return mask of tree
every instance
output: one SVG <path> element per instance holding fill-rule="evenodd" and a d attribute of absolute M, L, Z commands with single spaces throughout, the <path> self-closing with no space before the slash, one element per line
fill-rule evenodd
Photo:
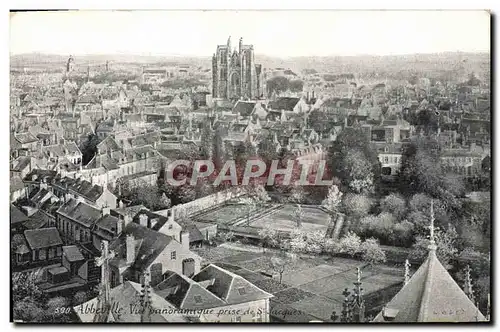
<path fill-rule="evenodd" d="M 296 227 L 299 228 L 302 226 L 302 219 L 304 215 L 304 213 L 302 208 L 300 204 L 297 204 L 293 212 L 294 219 L 296 222 Z"/>
<path fill-rule="evenodd" d="M 323 199 L 322 206 L 333 213 L 338 212 L 338 210 L 342 201 L 342 196 L 343 194 L 336 185 L 332 185 L 329 189 L 327 197 L 326 197 L 324 201 Z"/>
<path fill-rule="evenodd" d="M 364 241 L 360 247 L 360 250 L 362 254 L 362 260 L 372 265 L 378 264 L 386 262 L 386 257 L 385 253 L 381 248 L 379 244 L 378 240 L 374 239 L 375 238 L 371 238 Z"/>
<path fill-rule="evenodd" d="M 298 185 L 293 185 L 291 188 L 290 194 L 288 198 L 288 202 L 291 203 L 296 204 L 300 204 L 304 203 L 305 198 L 306 194 L 303 187 Z"/>
<path fill-rule="evenodd" d="M 368 214 L 372 204 L 371 200 L 367 196 L 363 195 L 355 194 L 348 194 L 344 196 L 343 204 L 343 208 L 345 212 L 348 216 L 352 216 L 356 218 L 360 218 Z"/>
<path fill-rule="evenodd" d="M 270 265 L 273 271 L 279 273 L 279 282 L 281 285 L 282 281 L 282 277 L 287 267 L 287 263 L 286 260 L 280 257 L 271 257 L 270 261 Z"/>
<path fill-rule="evenodd" d="M 266 226 L 260 229 L 259 228 L 258 234 L 261 239 L 263 245 L 266 246 L 274 248 L 274 247 L 278 247 L 281 241 L 280 237 L 280 233 L 274 228 L 273 229 L 270 225 L 266 225 Z"/>
<path fill-rule="evenodd" d="M 397 194 L 391 193 L 382 199 L 380 203 L 380 207 L 383 212 L 387 212 L 392 214 L 398 219 L 403 217 L 406 213 L 406 202 L 404 198 Z"/>
<path fill-rule="evenodd" d="M 214 136 L 215 134 L 210 125 L 210 120 L 206 118 L 201 134 L 200 141 L 201 157 L 206 160 L 212 160 L 213 156 L 214 144 L 213 145 Z"/>
<path fill-rule="evenodd" d="M 303 90 L 304 82 L 301 80 L 293 80 L 289 81 L 289 90 L 292 92 L 302 92 Z"/>
<path fill-rule="evenodd" d="M 75 306 L 83 303 L 87 301 L 88 298 L 86 292 L 82 291 L 77 291 L 73 297 L 73 305 Z"/>
<path fill-rule="evenodd" d="M 295 253 L 305 252 L 306 246 L 307 246 L 306 239 L 304 232 L 297 228 L 294 228 L 290 233 L 290 237 L 289 246 L 291 251 Z"/>
<path fill-rule="evenodd" d="M 339 243 L 339 252 L 342 253 L 346 254 L 352 257 L 353 257 L 358 253 L 359 253 L 362 241 L 361 241 L 360 237 L 353 232 L 349 232 L 343 237 L 342 237 Z"/>
<path fill-rule="evenodd" d="M 83 141 L 80 146 L 80 149 L 82 153 L 82 165 L 87 165 L 97 153 L 97 146 L 100 142 L 100 140 L 98 136 L 94 134 L 89 134 L 86 140 Z"/>
<path fill-rule="evenodd" d="M 447 230 L 443 231 L 437 228 L 434 233 L 435 237 L 435 241 L 437 246 L 436 254 L 441 263 L 446 267 L 449 268 L 449 263 L 458 255 L 458 250 L 455 245 L 458 235 L 455 229 L 452 225 L 449 225 Z M 418 236 L 410 254 L 410 258 L 422 261 L 427 257 L 429 250 L 428 248 L 430 243 L 429 239 L 419 236 Z"/>
<path fill-rule="evenodd" d="M 274 93 L 279 94 L 288 90 L 289 88 L 289 80 L 284 76 L 277 76 L 267 80 L 266 84 L 268 92 L 269 96 L 270 95 L 274 92 Z"/>
<path fill-rule="evenodd" d="M 342 180 L 342 186 L 341 191 L 345 192 L 354 190 L 356 191 L 373 189 L 379 181 L 381 172 L 381 165 L 378 156 L 377 150 L 372 147 L 367 133 L 360 127 L 349 127 L 343 129 L 338 135 L 336 140 L 328 150 L 327 167 L 334 171 L 334 176 Z M 354 171 L 350 168 L 354 166 Z"/>
<path fill-rule="evenodd" d="M 235 236 L 234 232 L 230 231 L 223 234 L 223 236 L 224 240 L 228 242 L 232 242 Z"/>
<path fill-rule="evenodd" d="M 159 201 L 159 205 L 161 209 L 167 209 L 171 207 L 171 200 L 167 197 L 165 193 L 162 193 Z"/>
<path fill-rule="evenodd" d="M 343 173 L 348 176 L 342 180 L 347 181 L 347 182 L 350 189 L 355 193 L 371 193 L 374 189 L 374 176 L 372 170 L 372 166 L 370 162 L 361 151 L 357 150 L 348 151 L 343 163 L 344 168 Z"/>
<path fill-rule="evenodd" d="M 196 193 L 193 187 L 189 185 L 185 184 L 186 185 L 179 186 L 176 192 L 179 203 L 183 204 L 184 203 L 190 202 L 194 200 L 196 196 Z"/>

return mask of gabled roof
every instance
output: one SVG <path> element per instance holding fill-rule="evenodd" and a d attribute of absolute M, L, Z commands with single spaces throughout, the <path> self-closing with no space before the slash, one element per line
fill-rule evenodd
<path fill-rule="evenodd" d="M 205 309 L 226 306 L 225 302 L 199 284 L 185 276 L 175 273 L 171 273 L 169 277 L 163 281 L 154 288 L 155 293 L 159 295 L 180 309 Z"/>
<path fill-rule="evenodd" d="M 28 216 L 26 215 L 14 205 L 12 203 L 10 206 L 10 220 L 11 224 L 15 224 L 22 223 L 29 220 Z"/>
<path fill-rule="evenodd" d="M 85 259 L 80 250 L 76 245 L 73 245 L 69 246 L 64 246 L 62 247 L 63 253 L 63 255 L 67 258 L 69 262 L 74 262 L 81 261 Z"/>
<path fill-rule="evenodd" d="M 32 230 L 26 230 L 24 233 L 28 244 L 31 249 L 35 249 L 46 248 L 55 246 L 62 245 L 62 241 L 59 234 L 57 229 L 54 227 L 49 228 L 44 228 Z"/>
<path fill-rule="evenodd" d="M 73 199 L 71 199 L 63 205 L 56 212 L 80 223 L 86 227 L 91 227 L 100 219 L 101 215 L 101 211 L 83 202 L 79 202 Z"/>
<path fill-rule="evenodd" d="M 124 283 L 114 288 L 110 292 L 110 303 L 118 307 L 118 310 L 111 310 L 107 313 L 104 321 L 110 322 L 135 323 L 140 323 L 142 314 L 140 309 L 141 307 L 141 295 L 142 287 L 140 284 L 129 281 L 125 281 Z M 151 292 L 150 305 L 154 309 L 148 318 L 150 322 L 187 322 L 196 321 L 196 317 L 188 317 L 179 313 L 171 313 L 175 308 L 173 305 L 154 292 Z M 82 322 L 94 322 L 96 315 L 95 313 L 86 313 L 81 309 L 87 307 L 98 307 L 98 297 L 73 308 Z M 136 305 L 139 310 L 135 311 L 130 308 Z"/>
<path fill-rule="evenodd" d="M 235 304 L 242 303 L 264 299 L 268 299 L 274 296 L 262 290 L 242 277 L 231 272 L 223 269 L 215 265 L 210 264 L 193 277 L 193 280 L 201 284 L 206 285 L 206 289 L 228 304 Z"/>
<path fill-rule="evenodd" d="M 120 248 L 125 248 L 126 235 L 131 235 L 136 239 L 141 239 L 142 242 L 136 253 L 136 259 L 131 267 L 137 271 L 142 271 L 150 265 L 173 239 L 174 238 L 132 222 L 127 225 L 123 230 L 119 238 L 111 244 L 110 249 L 119 251 Z"/>
<path fill-rule="evenodd" d="M 275 101 L 271 101 L 268 106 L 270 109 L 275 110 L 280 110 L 293 111 L 293 109 L 297 104 L 300 100 L 300 98 L 292 97 L 283 97 L 279 98 Z"/>
<path fill-rule="evenodd" d="M 430 250 L 429 256 L 407 283 L 375 318 L 373 322 L 389 322 L 385 320 L 384 315 L 390 313 L 393 318 L 390 322 L 401 323 L 420 322 L 466 322 L 485 321 L 486 319 L 450 275 L 437 258 L 435 250 Z"/>
<path fill-rule="evenodd" d="M 233 112 L 234 114 L 238 114 L 242 116 L 250 116 L 255 108 L 256 102 L 248 101 L 238 101 L 235 106 L 234 105 Z"/>

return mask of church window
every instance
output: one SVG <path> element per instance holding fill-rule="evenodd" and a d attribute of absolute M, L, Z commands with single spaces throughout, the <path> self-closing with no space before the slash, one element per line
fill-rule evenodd
<path fill-rule="evenodd" d="M 171 254 L 171 260 L 176 260 L 176 251 L 172 251 Z"/>

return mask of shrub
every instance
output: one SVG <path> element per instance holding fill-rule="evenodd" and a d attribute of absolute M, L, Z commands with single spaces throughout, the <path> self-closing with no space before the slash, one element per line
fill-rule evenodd
<path fill-rule="evenodd" d="M 353 232 L 349 232 L 340 240 L 339 245 L 339 253 L 343 253 L 353 257 L 360 251 L 361 241 L 360 237 L 354 233 Z"/>
<path fill-rule="evenodd" d="M 381 200 L 380 205 L 382 212 L 387 212 L 392 214 L 398 219 L 403 217 L 406 213 L 406 203 L 404 198 L 397 194 L 390 194 L 383 199 Z"/>
<path fill-rule="evenodd" d="M 351 215 L 357 218 L 360 218 L 367 215 L 370 209 L 372 204 L 371 199 L 364 195 L 358 194 L 346 194 L 343 203 L 343 207 L 347 215 Z"/>
<path fill-rule="evenodd" d="M 360 247 L 360 250 L 362 254 L 362 260 L 371 264 L 377 264 L 386 262 L 386 257 L 385 253 L 381 248 L 379 244 L 378 240 L 374 239 L 375 238 L 371 238 L 364 241 Z"/>

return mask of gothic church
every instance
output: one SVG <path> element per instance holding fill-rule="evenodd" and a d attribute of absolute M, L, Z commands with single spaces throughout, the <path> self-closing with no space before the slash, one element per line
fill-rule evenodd
<path fill-rule="evenodd" d="M 263 97 L 262 74 L 263 76 L 261 64 L 255 64 L 253 45 L 243 45 L 243 41 L 240 37 L 238 50 L 231 51 L 231 37 L 229 37 L 226 45 L 218 45 L 216 53 L 213 55 L 212 64 L 213 83 L 212 88 L 213 98 L 218 98 L 227 100 L 252 99 L 257 99 Z"/>

